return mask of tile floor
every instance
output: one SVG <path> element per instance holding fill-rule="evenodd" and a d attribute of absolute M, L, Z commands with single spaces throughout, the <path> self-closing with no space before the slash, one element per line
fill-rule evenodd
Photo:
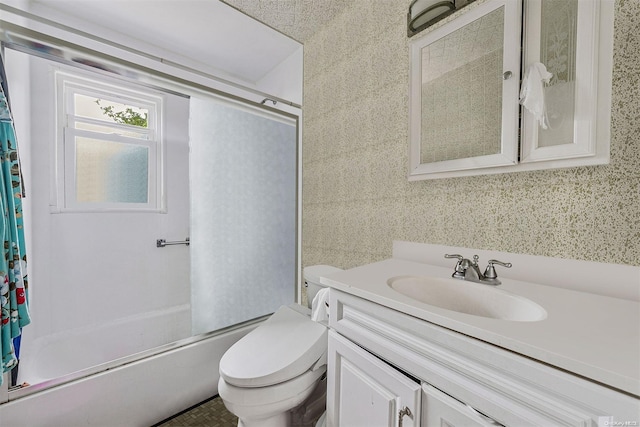
<path fill-rule="evenodd" d="M 222 401 L 219 397 L 215 397 L 172 418 L 153 427 L 237 427 L 237 419 L 234 415 L 227 411 Z"/>

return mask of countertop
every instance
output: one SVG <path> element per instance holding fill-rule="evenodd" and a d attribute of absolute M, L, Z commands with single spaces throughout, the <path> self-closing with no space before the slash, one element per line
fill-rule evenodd
<path fill-rule="evenodd" d="M 320 280 L 322 284 L 432 323 L 473 337 L 590 379 L 636 396 L 640 396 L 640 303 L 634 301 L 505 278 L 501 278 L 502 283 L 498 289 L 527 298 L 546 309 L 547 317 L 542 320 L 530 322 L 499 320 L 450 311 L 414 300 L 392 289 L 387 283 L 387 279 L 398 276 L 419 276 L 451 278 L 452 269 L 401 259 L 392 258 L 387 260 L 328 275 Z M 458 281 L 451 279 L 453 285 Z"/>

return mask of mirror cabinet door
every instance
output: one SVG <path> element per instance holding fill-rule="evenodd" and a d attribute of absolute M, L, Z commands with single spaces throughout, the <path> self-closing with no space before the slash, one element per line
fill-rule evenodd
<path fill-rule="evenodd" d="M 552 75 L 544 90 L 548 126 L 545 130 L 526 109 L 522 109 L 522 135 L 521 162 L 525 163 L 593 156 L 597 154 L 598 61 L 599 37 L 597 32 L 601 1 L 557 0 L 527 0 L 525 7 L 524 67 L 540 61 Z M 605 154 L 608 160 L 608 143 Z"/>
<path fill-rule="evenodd" d="M 448 23 L 411 42 L 410 139 L 410 163 L 409 180 L 445 177 L 451 172 L 516 164 L 518 154 L 518 99 L 520 68 L 520 44 L 521 2 L 510 0 L 492 0 L 477 6 Z"/>

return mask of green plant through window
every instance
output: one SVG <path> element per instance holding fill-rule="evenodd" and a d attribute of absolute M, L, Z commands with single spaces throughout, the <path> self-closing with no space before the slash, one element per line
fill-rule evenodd
<path fill-rule="evenodd" d="M 147 128 L 148 126 L 148 113 L 142 113 L 135 111 L 130 107 L 128 107 L 123 111 L 116 111 L 113 105 L 103 106 L 99 103 L 103 100 L 97 99 L 96 103 L 102 111 L 104 115 L 112 119 L 117 123 Z"/>

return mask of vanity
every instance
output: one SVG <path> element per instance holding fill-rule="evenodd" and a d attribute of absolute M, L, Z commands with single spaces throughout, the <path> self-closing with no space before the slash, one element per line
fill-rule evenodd
<path fill-rule="evenodd" d="M 475 250 L 405 242 L 394 242 L 393 258 L 329 275 L 320 281 L 330 287 L 330 298 L 327 409 L 327 426 L 366 426 L 636 426 L 640 423 L 640 268 L 636 267 Z M 501 285 L 495 286 L 451 278 L 456 263 L 443 255 L 462 252 L 469 257 L 478 252 L 481 264 L 492 258 L 513 262 L 513 269 L 496 267 Z"/>

